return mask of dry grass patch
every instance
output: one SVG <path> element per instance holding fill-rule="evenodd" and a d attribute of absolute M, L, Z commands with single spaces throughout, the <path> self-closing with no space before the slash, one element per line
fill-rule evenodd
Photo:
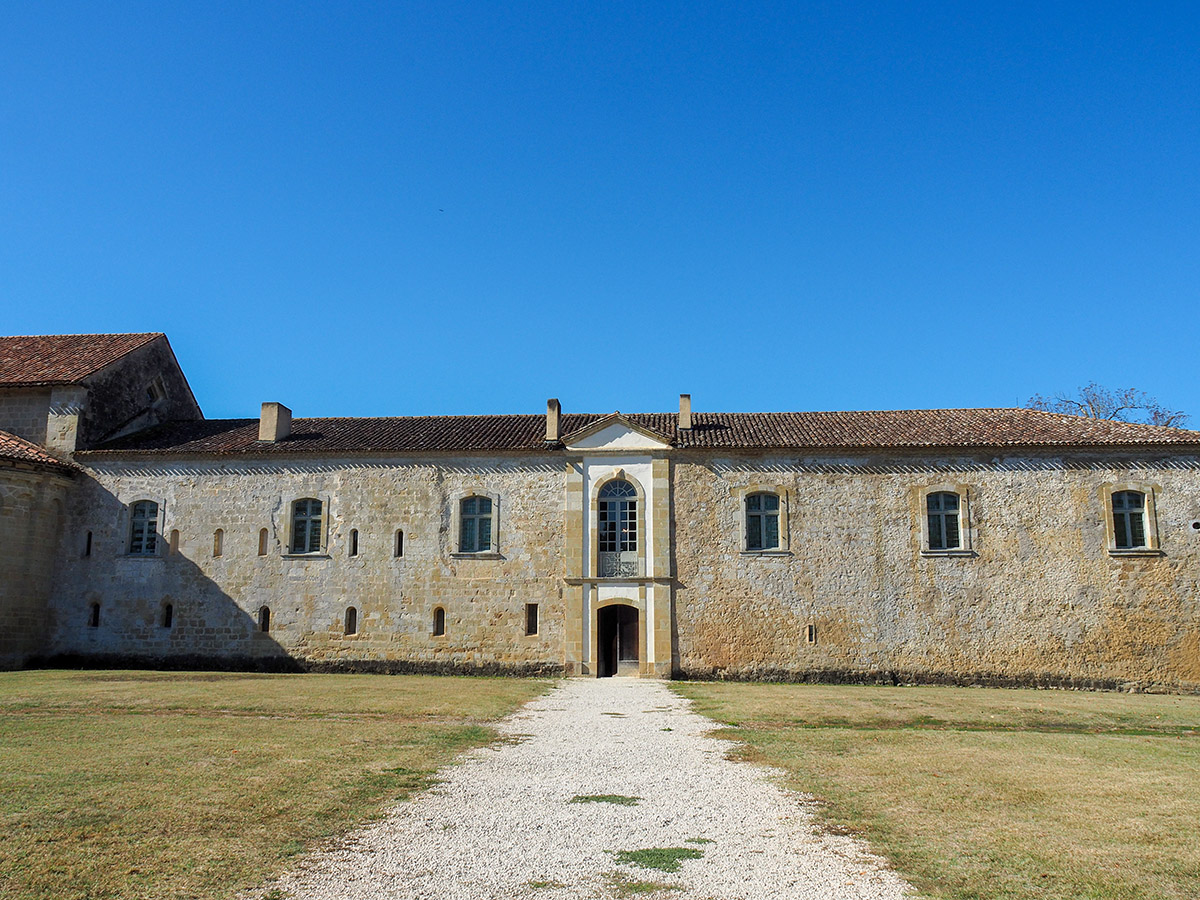
<path fill-rule="evenodd" d="M 674 686 L 705 715 L 734 726 L 723 735 L 744 742 L 746 756 L 787 770 L 792 787 L 817 795 L 830 828 L 862 834 L 928 897 L 961 900 L 1187 900 L 1200 896 L 1200 847 L 1195 838 L 1200 809 L 1200 697 L 977 689 L 689 683 Z"/>
<path fill-rule="evenodd" d="M 85 900 L 229 897 L 279 871 L 287 859 L 317 841 L 340 833 L 427 785 L 434 772 L 464 750 L 495 739 L 490 723 L 547 689 L 548 681 L 398 676 L 49 671 L 0 673 L 0 870 L 0 896 L 5 900 Z"/>

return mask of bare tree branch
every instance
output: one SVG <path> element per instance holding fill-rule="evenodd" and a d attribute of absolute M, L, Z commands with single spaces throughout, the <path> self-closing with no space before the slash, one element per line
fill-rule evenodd
<path fill-rule="evenodd" d="M 1134 388 L 1111 390 L 1091 381 L 1072 395 L 1059 393 L 1050 398 L 1037 393 L 1026 402 L 1026 407 L 1055 413 L 1171 427 L 1183 427 L 1187 422 L 1189 417 L 1181 411 L 1169 409 L 1144 392 Z"/>

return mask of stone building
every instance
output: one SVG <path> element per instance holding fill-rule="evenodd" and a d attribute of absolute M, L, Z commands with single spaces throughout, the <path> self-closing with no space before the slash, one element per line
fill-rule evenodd
<path fill-rule="evenodd" d="M 674 414 L 567 414 L 551 399 L 544 415 L 294 419 L 281 403 L 264 403 L 258 419 L 205 420 L 162 334 L 0 338 L 0 578 L 0 660 L 11 666 L 51 658 L 194 665 L 810 679 L 949 681 L 1200 688 L 1200 433 L 1014 409 L 783 413 L 693 413 L 687 394 Z"/>

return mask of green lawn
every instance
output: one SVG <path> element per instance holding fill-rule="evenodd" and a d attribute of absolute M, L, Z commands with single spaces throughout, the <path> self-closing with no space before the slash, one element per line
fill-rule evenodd
<path fill-rule="evenodd" d="M 40 671 L 0 673 L 0 897 L 4 900 L 101 900 L 105 898 L 223 898 L 260 883 L 308 844 L 344 831 L 427 784 L 431 775 L 463 750 L 495 739 L 490 723 L 547 689 L 549 681 L 403 676 Z"/>
<path fill-rule="evenodd" d="M 1097 900 L 1193 900 L 1200 895 L 1200 697 L 956 688 L 681 683 L 674 689 L 695 701 L 697 711 L 732 726 L 723 735 L 744 743 L 743 756 L 785 769 L 790 786 L 817 795 L 828 827 L 860 833 L 927 897 L 960 900 L 1043 900 L 1070 898 Z"/>

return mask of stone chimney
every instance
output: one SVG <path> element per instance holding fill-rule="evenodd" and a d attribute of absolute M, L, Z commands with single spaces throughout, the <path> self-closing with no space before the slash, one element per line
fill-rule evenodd
<path fill-rule="evenodd" d="M 559 400 L 552 398 L 547 400 L 546 425 L 546 433 L 545 440 L 548 442 L 556 442 L 560 440 L 560 429 L 561 407 Z"/>
<path fill-rule="evenodd" d="M 692 416 L 691 399 L 690 394 L 680 394 L 678 424 L 678 430 L 691 430 L 693 427 Z"/>
<path fill-rule="evenodd" d="M 258 440 L 264 442 L 276 442 L 289 436 L 291 432 L 292 412 L 289 408 L 278 402 L 263 402 L 261 409 L 259 436 Z"/>

